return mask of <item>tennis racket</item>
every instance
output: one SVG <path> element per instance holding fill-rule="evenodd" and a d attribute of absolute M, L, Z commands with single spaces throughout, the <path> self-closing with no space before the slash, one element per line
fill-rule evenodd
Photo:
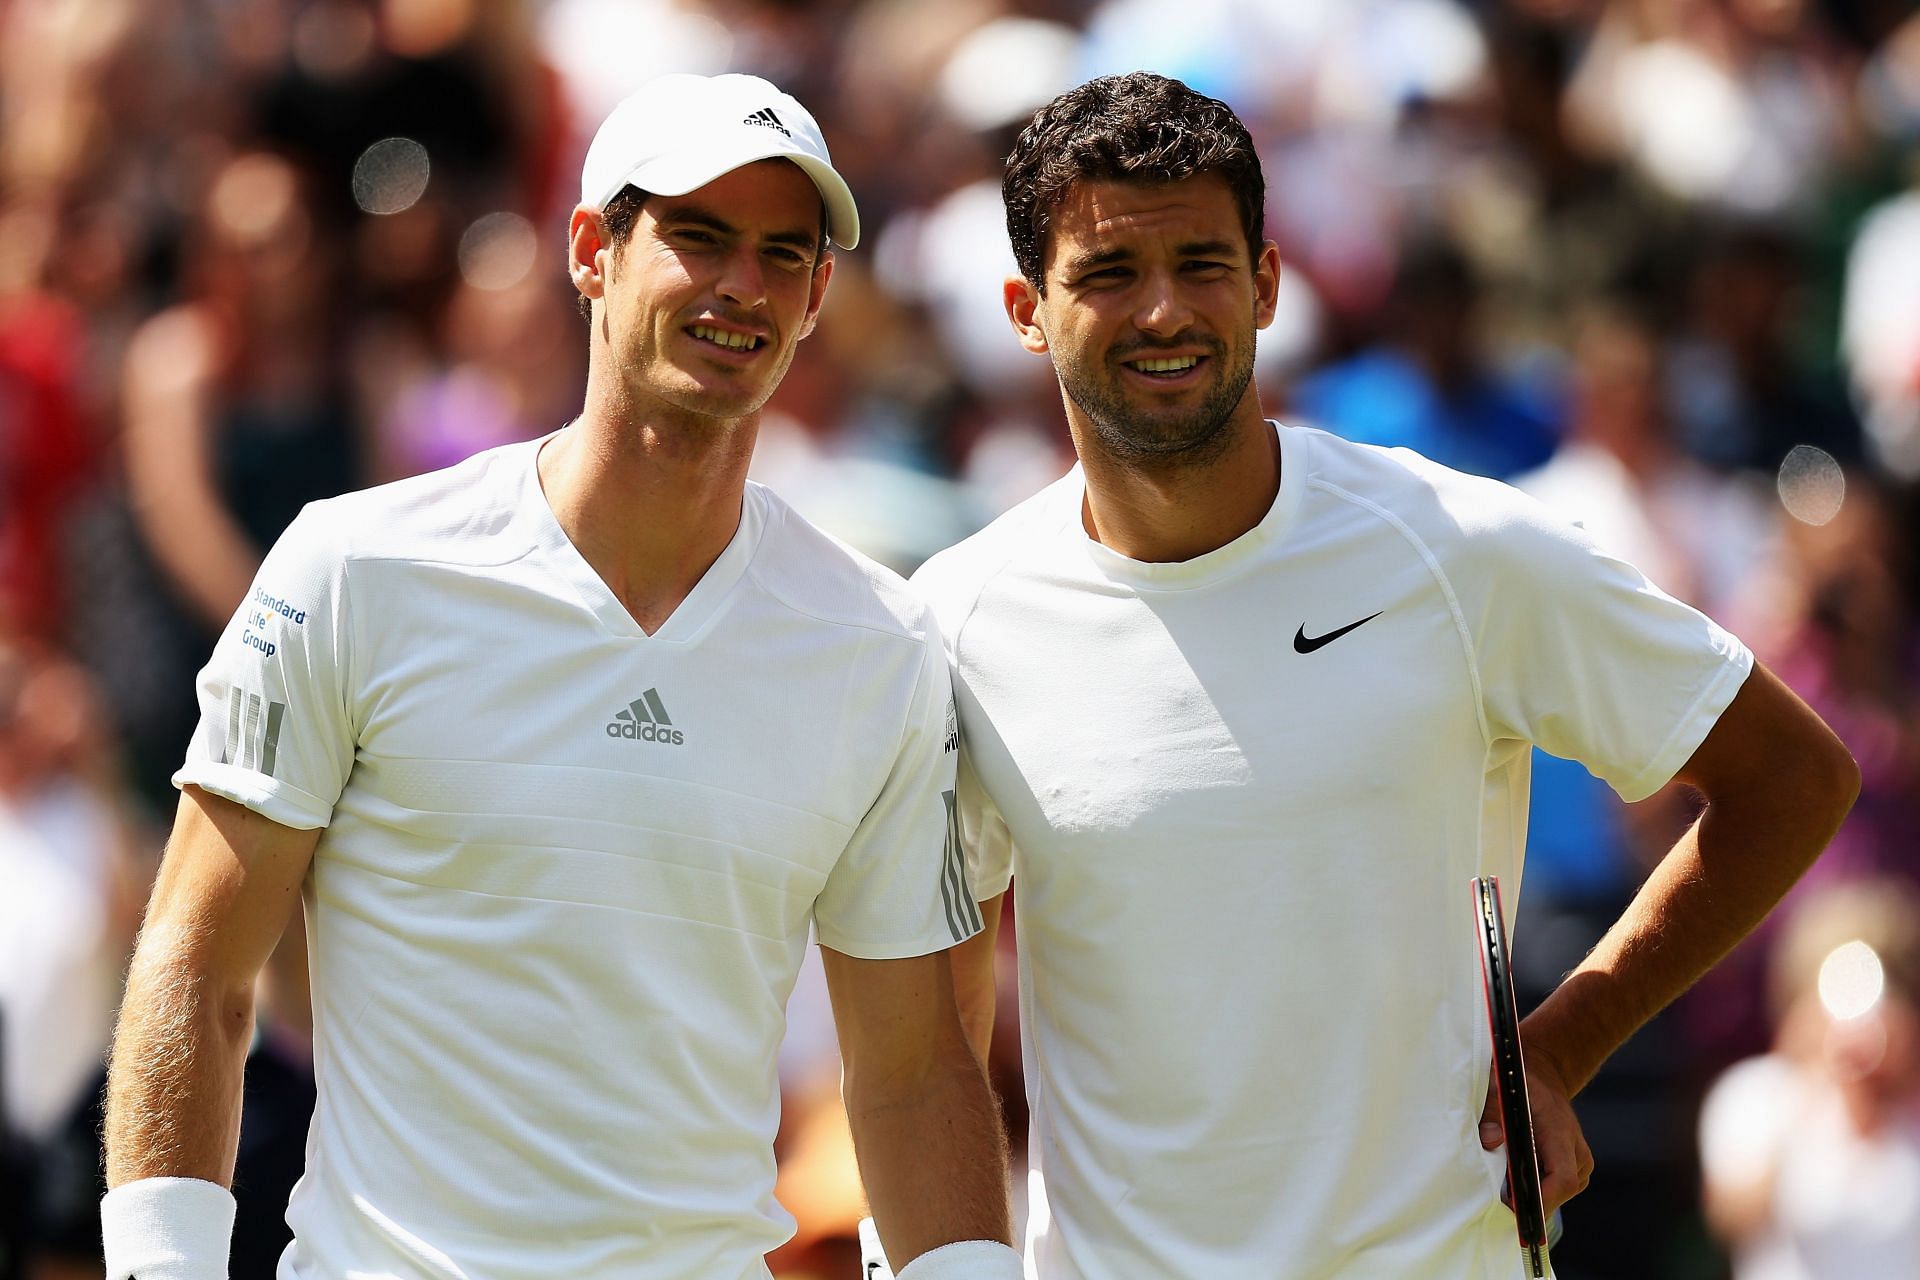
<path fill-rule="evenodd" d="M 1472 882 L 1476 928 L 1480 943 L 1481 969 L 1493 1044 L 1493 1075 L 1504 1130 L 1508 1170 L 1508 1188 L 1528 1276 L 1549 1277 L 1549 1231 L 1531 1119 L 1508 945 L 1497 877 L 1475 877 Z"/>

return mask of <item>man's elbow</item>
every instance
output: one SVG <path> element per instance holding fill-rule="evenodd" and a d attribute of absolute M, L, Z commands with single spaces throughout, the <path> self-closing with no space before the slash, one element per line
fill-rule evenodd
<path fill-rule="evenodd" d="M 981 1068 L 957 1019 L 953 1023 L 903 1051 L 858 1059 L 852 1054 L 843 1055 L 842 1092 L 849 1099 L 857 1096 L 889 1104 L 922 1096 L 931 1089 L 942 1087 L 951 1075 L 981 1074 Z"/>
<path fill-rule="evenodd" d="M 1836 830 L 1860 795 L 1862 776 L 1859 764 L 1845 744 L 1829 730 L 1819 755 L 1817 790 L 1833 826 Z"/>
<path fill-rule="evenodd" d="M 150 925 L 141 936 L 130 965 L 117 1038 L 131 1034 L 173 1046 L 194 1029 L 226 1045 L 244 1045 L 252 1038 L 256 973 L 227 971 L 210 960 L 208 942 L 194 930 L 162 929 Z"/>

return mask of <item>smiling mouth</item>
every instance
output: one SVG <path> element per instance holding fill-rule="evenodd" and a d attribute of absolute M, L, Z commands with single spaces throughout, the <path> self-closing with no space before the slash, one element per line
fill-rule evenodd
<path fill-rule="evenodd" d="M 1201 363 L 1204 357 L 1193 355 L 1170 357 L 1149 357 L 1130 359 L 1123 362 L 1128 368 L 1147 376 L 1155 378 L 1172 379 L 1188 372 Z"/>
<path fill-rule="evenodd" d="M 685 331 L 696 339 L 732 352 L 751 352 L 766 344 L 766 339 L 757 335 L 728 331 L 708 325 L 696 324 L 687 327 Z"/>

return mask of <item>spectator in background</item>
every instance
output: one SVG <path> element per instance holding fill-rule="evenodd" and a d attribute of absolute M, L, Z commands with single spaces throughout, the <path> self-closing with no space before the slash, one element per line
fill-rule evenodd
<path fill-rule="evenodd" d="M 348 490 L 358 481 L 362 429 L 345 359 L 340 257 L 330 226 L 313 211 L 308 177 L 287 157 L 258 150 L 237 154 L 216 173 L 187 240 L 183 299 L 146 322 L 131 340 L 125 372 L 123 441 L 129 501 L 147 551 L 165 586 L 173 623 L 171 652 L 203 654 L 240 601 L 265 550 L 307 502 Z M 177 673 L 177 694 L 164 721 L 141 727 L 143 752 L 135 761 L 149 787 L 165 776 L 194 722 L 189 667 Z"/>
<path fill-rule="evenodd" d="M 1765 606 L 1756 616 L 1755 641 L 1797 691 L 1843 735 L 1862 767 L 1862 793 L 1819 870 L 1823 878 L 1895 876 L 1920 885 L 1920 729 L 1920 630 L 1916 630 L 1912 593 L 1912 514 L 1867 473 L 1831 471 L 1785 477 L 1781 483 L 1792 518 L 1783 522 L 1781 553 L 1755 595 Z"/>
<path fill-rule="evenodd" d="M 1574 129 L 1588 148 L 1618 158 L 1666 195 L 1735 215 L 1777 217 L 1805 214 L 1828 176 L 1846 161 L 1856 141 L 1844 88 L 1847 56 L 1828 31 L 1818 5 L 1804 0 L 1609 0 L 1568 88 L 1566 101 Z"/>
<path fill-rule="evenodd" d="M 135 867 L 111 764 L 112 741 L 103 733 L 102 711 L 83 672 L 56 653 L 0 635 L 0 885 L 0 1015 L 7 1027 L 1 1068 L 10 1125 L 37 1140 L 53 1134 L 97 1073 L 107 1044 L 122 955 L 131 936 L 143 868 Z"/>
<path fill-rule="evenodd" d="M 139 851 L 114 763 L 115 747 L 98 693 L 79 666 L 43 644 L 0 632 L 0 1164 L 12 1164 L 15 1180 L 3 1218 L 18 1215 L 24 1235 L 14 1242 L 15 1261 L 29 1260 L 33 1280 L 52 1280 L 70 1273 L 51 1267 L 76 1260 L 83 1276 L 96 1248 L 97 1123 L 85 1123 L 98 1083 L 123 963 L 150 868 Z M 11 1132 L 17 1143 L 9 1160 L 4 1135 Z M 0 1252 L 9 1232 L 0 1221 Z M 6 1258 L 0 1255 L 0 1276 L 8 1275 Z"/>
<path fill-rule="evenodd" d="M 1574 322 L 1567 437 L 1548 463 L 1514 482 L 1571 521 L 1581 524 L 1600 544 L 1641 569 L 1670 593 L 1712 615 L 1725 614 L 1772 535 L 1772 514 L 1750 485 L 1708 472 L 1679 449 L 1665 408 L 1662 335 L 1625 306 L 1590 305 Z"/>
<path fill-rule="evenodd" d="M 44 271 L 54 243 L 52 212 L 18 205 L 0 212 L 0 625 L 52 638 L 66 614 L 68 585 L 64 579 L 63 545 L 73 504 L 95 476 L 99 452 L 83 412 L 80 385 L 85 332 L 82 315 L 72 302 L 44 286 Z"/>
<path fill-rule="evenodd" d="M 434 347 L 416 352 L 409 368 L 396 368 L 371 445 L 371 476 L 385 481 L 446 467 L 484 449 L 540 435 L 566 420 L 578 406 L 578 381 L 584 374 L 575 337 L 577 320 L 548 278 L 558 267 L 538 250 L 534 228 L 523 218 L 501 212 L 464 257 L 461 279 L 442 310 Z"/>
<path fill-rule="evenodd" d="M 1877 460 L 1895 475 L 1910 481 L 1920 475 L 1920 155 L 1909 155 L 1914 185 L 1876 205 L 1863 219 L 1849 251 L 1845 275 L 1841 336 L 1853 389 L 1862 402 L 1866 431 Z M 1911 45 L 1920 50 L 1920 18 L 1916 18 Z M 1920 52 L 1911 59 L 1920 78 Z"/>
<path fill-rule="evenodd" d="M 1685 322 L 1673 343 L 1665 380 L 1680 443 L 1698 460 L 1720 469 L 1743 467 L 1773 472 L 1796 445 L 1812 445 L 1847 464 L 1861 457 L 1860 425 L 1835 374 L 1832 355 L 1813 361 L 1805 350 L 1811 322 L 1801 252 L 1783 232 L 1751 224 L 1716 234 L 1690 270 L 1684 302 Z"/>
<path fill-rule="evenodd" d="M 1707 1219 L 1733 1252 L 1735 1280 L 1850 1280 L 1911 1275 L 1920 1256 L 1920 901 L 1910 884 L 1866 879 L 1805 898 L 1791 917 L 1772 965 L 1776 1036 L 1773 1051 L 1735 1065 L 1712 1087 L 1700 1118 L 1700 1147 Z"/>
<path fill-rule="evenodd" d="M 1437 239 L 1424 242 L 1403 261 L 1393 297 L 1386 309 L 1386 340 L 1338 364 L 1305 377 L 1296 387 L 1292 403 L 1299 417 L 1360 443 L 1407 447 L 1454 469 L 1503 479 L 1541 464 L 1552 454 L 1558 434 L 1558 414 L 1541 390 L 1490 366 L 1478 348 L 1480 286 L 1468 261 L 1453 244 Z"/>
<path fill-rule="evenodd" d="M 185 299 L 146 322 L 129 349 L 125 394 L 127 474 L 135 509 L 154 559 L 190 620 L 209 635 L 216 634 L 244 594 L 264 550 L 307 501 L 339 492 L 355 481 L 358 428 L 340 344 L 339 259 L 326 225 L 312 213 L 306 178 L 289 158 L 254 150 L 230 159 L 211 185 L 188 246 Z"/>

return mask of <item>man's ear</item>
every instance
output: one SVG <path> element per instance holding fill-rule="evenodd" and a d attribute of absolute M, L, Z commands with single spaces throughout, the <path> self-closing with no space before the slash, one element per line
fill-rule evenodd
<path fill-rule="evenodd" d="M 588 299 L 599 299 L 605 295 L 607 261 L 602 255 L 609 253 L 608 235 L 601 209 L 582 203 L 576 207 L 571 215 L 569 231 L 569 275 L 577 291 Z"/>
<path fill-rule="evenodd" d="M 1278 282 L 1282 268 L 1277 245 L 1273 240 L 1263 242 L 1255 262 L 1254 279 L 1256 294 L 1255 328 L 1267 328 L 1276 315 Z"/>
<path fill-rule="evenodd" d="M 798 335 L 802 339 L 808 337 L 814 330 L 819 312 L 824 301 L 836 258 L 831 250 L 823 250 L 812 273 L 808 306 Z"/>
<path fill-rule="evenodd" d="M 1003 301 L 1012 326 L 1023 347 L 1031 353 L 1045 355 L 1049 350 L 1048 341 L 1037 320 L 1037 310 L 1040 300 L 1038 290 L 1023 276 L 1008 276 L 1003 285 Z"/>

